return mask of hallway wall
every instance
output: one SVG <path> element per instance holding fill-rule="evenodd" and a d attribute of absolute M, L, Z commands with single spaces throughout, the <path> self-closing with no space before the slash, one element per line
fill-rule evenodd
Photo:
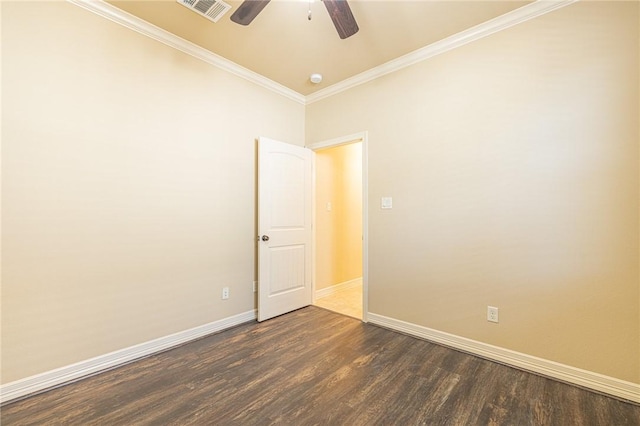
<path fill-rule="evenodd" d="M 359 142 L 316 151 L 316 290 L 347 282 L 362 276 L 362 143 Z"/>

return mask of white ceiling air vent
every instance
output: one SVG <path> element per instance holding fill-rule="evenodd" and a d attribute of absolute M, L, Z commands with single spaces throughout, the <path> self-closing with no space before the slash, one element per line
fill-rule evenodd
<path fill-rule="evenodd" d="M 210 20 L 216 23 L 228 10 L 232 9 L 230 5 L 220 0 L 177 0 L 177 2 L 192 10 Z"/>

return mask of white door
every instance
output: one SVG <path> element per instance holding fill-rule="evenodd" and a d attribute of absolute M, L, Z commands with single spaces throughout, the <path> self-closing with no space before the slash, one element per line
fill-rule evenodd
<path fill-rule="evenodd" d="M 259 141 L 258 154 L 258 292 L 258 321 L 262 321 L 312 304 L 312 288 L 311 284 L 312 272 L 312 231 L 311 227 L 312 211 L 312 151 L 306 148 L 284 143 L 261 137 Z"/>

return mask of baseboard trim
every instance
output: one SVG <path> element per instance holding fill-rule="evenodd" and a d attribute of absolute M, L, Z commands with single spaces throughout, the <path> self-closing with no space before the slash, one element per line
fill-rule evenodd
<path fill-rule="evenodd" d="M 582 387 L 629 401 L 640 403 L 640 384 L 633 383 L 548 360 L 487 344 L 451 334 L 369 312 L 367 316 L 369 323 L 437 343 L 494 361 Z"/>
<path fill-rule="evenodd" d="M 320 298 L 329 296 L 337 292 L 355 287 L 362 285 L 362 277 L 360 277 L 355 279 L 343 282 L 332 286 L 317 290 L 314 293 L 314 301 Z"/>
<path fill-rule="evenodd" d="M 185 343 L 201 338 L 207 335 L 227 329 L 256 319 L 256 310 L 246 312 L 153 340 L 53 370 L 12 382 L 0 386 L 0 404 L 4 404 L 13 400 L 50 389 L 72 381 L 123 365 L 135 360 L 155 354 Z"/>

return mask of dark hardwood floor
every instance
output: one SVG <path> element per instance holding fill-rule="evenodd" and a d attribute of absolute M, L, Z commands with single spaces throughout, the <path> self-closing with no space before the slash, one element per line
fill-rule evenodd
<path fill-rule="evenodd" d="M 271 425 L 612 425 L 640 425 L 640 406 L 624 402 L 374 326 L 315 307 L 310 307 L 261 323 L 249 323 L 92 377 L 1 407 L 1 425 Z"/>

